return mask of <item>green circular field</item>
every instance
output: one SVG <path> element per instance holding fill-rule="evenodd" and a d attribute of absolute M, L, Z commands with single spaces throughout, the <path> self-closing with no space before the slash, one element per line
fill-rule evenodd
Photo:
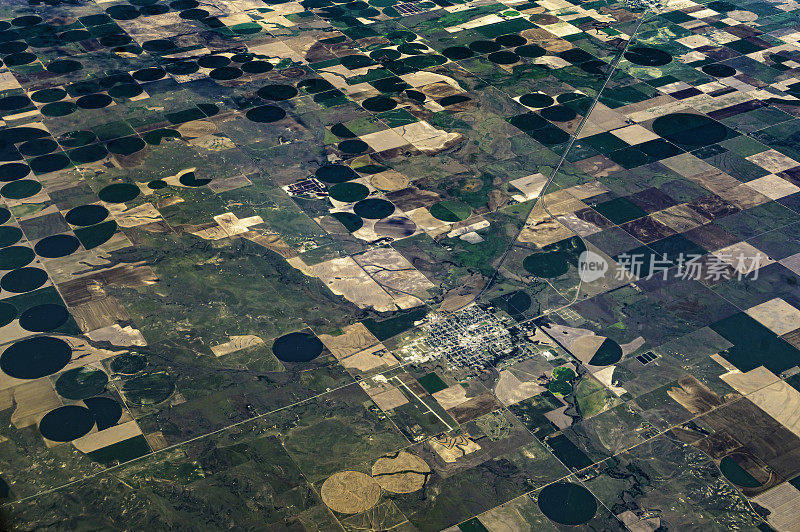
<path fill-rule="evenodd" d="M 175 388 L 173 380 L 169 375 L 162 373 L 150 373 L 132 378 L 125 382 L 122 389 L 128 401 L 142 405 L 148 405 L 160 403 L 168 398 L 173 392 Z"/>
<path fill-rule="evenodd" d="M 564 366 L 554 368 L 553 373 L 553 378 L 559 381 L 569 381 L 575 378 L 576 374 L 571 368 Z"/>
<path fill-rule="evenodd" d="M 544 278 L 553 278 L 562 275 L 568 271 L 569 267 L 569 257 L 566 252 L 558 251 L 535 253 L 527 256 L 523 261 L 523 268 L 534 276 Z"/>
<path fill-rule="evenodd" d="M 560 395 L 564 396 L 569 394 L 572 390 L 572 386 L 569 382 L 562 380 L 554 380 L 547 385 L 547 390 L 556 395 Z"/>
<path fill-rule="evenodd" d="M 98 395 L 104 391 L 108 382 L 108 377 L 103 371 L 96 369 L 81 367 L 64 372 L 57 380 L 55 386 L 56 391 L 64 398 L 75 400 L 85 399 L 94 396 Z"/>
<path fill-rule="evenodd" d="M 367 219 L 380 219 L 385 218 L 392 214 L 395 210 L 395 206 L 389 201 L 377 198 L 370 198 L 358 202 L 354 207 L 354 212 L 361 217 Z"/>
<path fill-rule="evenodd" d="M 569 482 L 560 482 L 546 486 L 538 495 L 538 506 L 545 516 L 555 522 L 563 525 L 574 526 L 588 522 L 595 516 L 597 509 L 597 501 L 591 493 L 581 485 Z"/>
<path fill-rule="evenodd" d="M 110 367 L 113 372 L 129 375 L 137 373 L 146 367 L 147 363 L 146 356 L 135 353 L 125 353 L 113 359 L 110 364 Z"/>
<path fill-rule="evenodd" d="M 460 202 L 451 200 L 443 200 L 431 206 L 429 209 L 430 214 L 434 217 L 442 221 L 449 222 L 458 222 L 466 219 L 470 216 L 472 211 L 470 206 Z"/>
<path fill-rule="evenodd" d="M 362 184 L 351 182 L 346 182 L 334 185 L 329 188 L 329 194 L 332 199 L 342 202 L 350 203 L 360 201 L 367 197 L 369 194 L 369 188 Z"/>

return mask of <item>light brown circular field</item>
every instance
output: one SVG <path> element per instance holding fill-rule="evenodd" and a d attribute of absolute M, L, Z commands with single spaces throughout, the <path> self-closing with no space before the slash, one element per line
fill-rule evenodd
<path fill-rule="evenodd" d="M 371 176 L 367 179 L 371 185 L 377 189 L 384 191 L 394 191 L 401 190 L 407 187 L 409 183 L 409 179 L 401 173 L 392 170 L 388 170 Z"/>
<path fill-rule="evenodd" d="M 736 10 L 728 12 L 728 17 L 741 22 L 751 22 L 755 21 L 759 18 L 757 14 L 749 11 L 741 10 Z"/>
<path fill-rule="evenodd" d="M 194 138 L 210 134 L 216 131 L 216 126 L 212 121 L 198 120 L 185 123 L 178 127 L 177 129 L 183 138 Z"/>
<path fill-rule="evenodd" d="M 401 451 L 394 457 L 383 457 L 378 459 L 373 466 L 372 471 L 373 477 L 384 490 L 396 493 L 410 493 L 420 489 L 425 485 L 426 474 L 430 472 L 430 467 L 423 459 L 415 455 Z"/>
<path fill-rule="evenodd" d="M 376 505 L 380 498 L 381 489 L 378 483 L 369 475 L 355 471 L 342 471 L 331 476 L 324 482 L 320 490 L 323 502 L 334 511 L 347 514 L 355 514 L 369 509 Z"/>

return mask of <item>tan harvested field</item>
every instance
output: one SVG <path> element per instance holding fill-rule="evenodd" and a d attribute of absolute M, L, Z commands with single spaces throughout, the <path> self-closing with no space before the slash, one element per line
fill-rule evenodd
<path fill-rule="evenodd" d="M 442 460 L 449 463 L 455 462 L 457 459 L 481 449 L 480 445 L 472 440 L 469 435 L 464 434 L 456 436 L 449 436 L 445 435 L 428 440 L 428 443 L 431 447 Z"/>
<path fill-rule="evenodd" d="M 197 120 L 185 123 L 179 126 L 177 129 L 181 136 L 188 139 L 204 136 L 214 133 L 217 129 L 216 125 L 212 121 L 206 120 Z"/>
<path fill-rule="evenodd" d="M 143 434 L 136 421 L 129 421 L 114 426 L 98 432 L 94 432 L 73 441 L 73 445 L 80 451 L 84 453 L 88 453 L 128 439 Z"/>
<path fill-rule="evenodd" d="M 407 452 L 401 451 L 395 456 L 380 457 L 374 464 L 372 470 L 372 475 L 384 490 L 396 493 L 411 493 L 420 489 L 425 485 L 426 476 L 430 471 L 430 467 L 422 458 Z"/>
<path fill-rule="evenodd" d="M 529 507 L 535 504 L 526 494 L 493 509 L 480 516 L 481 523 L 489 530 L 501 530 L 505 532 L 529 532 L 531 529 L 531 523 L 526 519 L 525 515 L 531 513 Z"/>
<path fill-rule="evenodd" d="M 366 349 L 341 360 L 342 366 L 349 370 L 351 369 L 360 372 L 367 372 L 382 368 L 387 368 L 397 365 L 399 362 L 396 357 L 381 344 Z"/>
<path fill-rule="evenodd" d="M 331 260 L 306 267 L 309 271 L 322 280 L 334 294 L 341 295 L 356 305 L 361 308 L 371 307 L 380 312 L 386 312 L 396 310 L 397 306 L 391 296 L 377 283 L 350 257 L 345 257 Z"/>
<path fill-rule="evenodd" d="M 297 256 L 297 252 L 293 249 L 277 234 L 262 234 L 256 231 L 249 231 L 241 235 L 241 236 L 257 244 L 278 254 L 287 259 Z"/>
<path fill-rule="evenodd" d="M 362 266 L 369 275 L 383 287 L 393 289 L 405 293 L 424 295 L 425 292 L 435 286 L 404 257 L 398 252 L 391 248 L 376 248 L 355 257 L 358 264 Z"/>
<path fill-rule="evenodd" d="M 504 370 L 500 372 L 500 377 L 495 387 L 494 392 L 499 401 L 507 406 L 531 397 L 545 391 L 544 387 L 535 382 L 528 382 L 522 381 L 513 373 L 509 370 Z"/>
<path fill-rule="evenodd" d="M 462 404 L 467 401 L 467 390 L 462 386 L 458 385 L 454 385 L 434 393 L 432 396 L 444 409 L 448 410 Z"/>
<path fill-rule="evenodd" d="M 768 491 L 753 498 L 754 502 L 767 509 L 770 513 L 767 519 L 770 525 L 780 532 L 796 532 L 800 531 L 800 490 L 786 482 Z"/>
<path fill-rule="evenodd" d="M 107 342 L 115 346 L 143 346 L 148 344 L 140 331 L 129 326 L 122 327 L 117 323 L 92 331 L 86 333 L 86 336 L 93 341 L 98 342 Z"/>
<path fill-rule="evenodd" d="M 87 332 L 111 325 L 120 321 L 125 321 L 130 320 L 129 314 L 116 298 L 109 296 L 101 299 L 91 300 L 81 304 L 74 306 L 70 309 L 72 314 L 82 331 Z"/>
<path fill-rule="evenodd" d="M 338 361 L 380 343 L 378 339 L 360 322 L 344 327 L 341 334 L 336 335 L 326 334 L 322 334 L 318 337 Z"/>
<path fill-rule="evenodd" d="M 800 392 L 785 382 L 780 380 L 747 395 L 749 399 L 773 418 L 796 435 L 800 437 Z"/>
<path fill-rule="evenodd" d="M 165 448 L 169 445 L 166 439 L 161 431 L 150 433 L 145 435 L 145 440 L 146 438 L 148 444 L 153 451 L 157 451 L 161 449 Z"/>
<path fill-rule="evenodd" d="M 742 395 L 748 395 L 766 386 L 776 383 L 780 379 L 765 367 L 760 366 L 747 372 L 742 372 L 734 368 L 727 373 L 720 375 L 720 378 Z"/>
<path fill-rule="evenodd" d="M 113 267 L 91 274 L 82 276 L 59 284 L 58 287 L 68 307 L 107 297 L 103 287 L 110 285 L 128 288 L 134 288 L 151 284 L 157 281 L 157 276 L 150 267 L 141 263 L 133 263 Z"/>
<path fill-rule="evenodd" d="M 11 423 L 18 428 L 27 427 L 37 424 L 43 415 L 62 404 L 49 379 L 41 378 L 21 384 L 12 389 L 4 392 L 12 395 L 16 407 L 11 416 Z"/>
<path fill-rule="evenodd" d="M 390 411 L 393 409 L 408 403 L 408 398 L 396 387 L 389 388 L 390 389 L 369 395 L 376 404 L 376 405 L 384 411 Z"/>
<path fill-rule="evenodd" d="M 264 344 L 264 341 L 256 335 L 239 335 L 235 336 L 230 336 L 230 341 L 217 345 L 210 348 L 214 355 L 218 357 L 253 347 L 259 346 Z"/>
<path fill-rule="evenodd" d="M 747 314 L 758 321 L 778 335 L 786 334 L 795 330 L 800 322 L 800 310 L 796 308 L 780 298 L 774 298 L 774 299 L 753 307 L 747 310 Z"/>
<path fill-rule="evenodd" d="M 667 393 L 672 399 L 676 401 L 693 414 L 701 414 L 721 405 L 724 401 L 715 393 L 702 383 L 692 376 L 684 376 L 678 380 L 678 385 L 669 389 Z"/>
<path fill-rule="evenodd" d="M 585 364 L 588 364 L 606 338 L 598 335 L 587 335 L 577 338 L 572 344 L 571 351 L 579 360 Z"/>
<path fill-rule="evenodd" d="M 156 223 L 162 220 L 160 212 L 150 203 L 145 203 L 141 205 L 115 214 L 116 222 L 122 227 L 135 227 L 147 224 Z"/>
<path fill-rule="evenodd" d="M 366 474 L 355 471 L 343 471 L 334 474 L 325 481 L 320 490 L 321 498 L 326 505 L 333 510 L 340 513 L 351 514 L 362 512 L 376 505 L 380 499 L 381 487 L 373 478 Z"/>

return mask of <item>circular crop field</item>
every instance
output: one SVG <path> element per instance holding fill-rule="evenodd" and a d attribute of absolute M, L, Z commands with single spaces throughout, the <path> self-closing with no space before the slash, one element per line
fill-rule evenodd
<path fill-rule="evenodd" d="M 274 65 L 267 61 L 252 60 L 242 63 L 241 70 L 246 73 L 253 74 L 265 73 L 270 71 L 274 69 Z"/>
<path fill-rule="evenodd" d="M 23 235 L 22 231 L 18 228 L 13 226 L 2 226 L 0 229 L 0 248 L 5 247 L 12 245 L 16 243 L 21 239 Z"/>
<path fill-rule="evenodd" d="M 516 47 L 527 44 L 527 39 L 521 35 L 515 34 L 505 34 L 507 35 L 502 35 L 495 38 L 495 41 L 505 47 Z"/>
<path fill-rule="evenodd" d="M 273 85 L 268 85 L 263 87 L 257 91 L 257 95 L 262 99 L 274 101 L 281 101 L 290 99 L 298 94 L 298 90 L 294 87 L 290 85 L 280 84 Z"/>
<path fill-rule="evenodd" d="M 98 195 L 101 200 L 110 203 L 124 203 L 135 199 L 140 193 L 139 187 L 135 185 L 127 183 L 116 183 L 108 186 L 99 191 Z"/>
<path fill-rule="evenodd" d="M 466 219 L 470 216 L 472 211 L 470 206 L 460 202 L 449 200 L 445 200 L 434 204 L 429 209 L 429 211 L 432 216 L 442 221 L 449 222 L 458 222 Z"/>
<path fill-rule="evenodd" d="M 346 182 L 331 186 L 329 189 L 329 194 L 332 199 L 342 202 L 350 203 L 362 200 L 369 195 L 369 188 L 362 184 L 351 182 Z"/>
<path fill-rule="evenodd" d="M 313 334 L 302 332 L 293 332 L 277 338 L 273 343 L 272 350 L 278 360 L 289 362 L 308 362 L 316 358 L 322 353 L 324 346 L 320 340 Z"/>
<path fill-rule="evenodd" d="M 524 114 L 518 115 L 510 118 L 509 121 L 512 125 L 523 131 L 532 131 L 547 126 L 548 122 L 543 118 L 537 114 L 532 112 L 529 112 Z"/>
<path fill-rule="evenodd" d="M 65 90 L 57 88 L 52 88 L 48 89 L 43 89 L 35 92 L 31 95 L 31 99 L 36 102 L 45 104 L 62 100 L 67 96 L 67 92 Z"/>
<path fill-rule="evenodd" d="M 0 327 L 7 325 L 13 321 L 17 316 L 17 310 L 12 304 L 5 302 L 0 302 Z"/>
<path fill-rule="evenodd" d="M 508 312 L 513 316 L 522 314 L 530 308 L 532 303 L 531 297 L 525 292 L 520 290 L 510 294 L 506 298 L 506 307 Z"/>
<path fill-rule="evenodd" d="M 106 147 L 110 153 L 123 156 L 127 156 L 132 155 L 145 148 L 146 144 L 141 138 L 132 136 L 111 140 Z"/>
<path fill-rule="evenodd" d="M 625 54 L 625 58 L 632 63 L 642 66 L 662 66 L 672 62 L 672 56 L 668 53 L 659 49 L 648 47 L 631 47 Z"/>
<path fill-rule="evenodd" d="M 555 395 L 567 396 L 572 390 L 572 386 L 569 382 L 561 380 L 557 380 L 550 382 L 547 386 L 548 391 L 549 391 Z"/>
<path fill-rule="evenodd" d="M 652 126 L 654 132 L 674 144 L 695 147 L 711 145 L 724 140 L 727 136 L 727 128 L 720 123 L 704 115 L 685 113 L 673 113 L 658 118 L 653 121 Z"/>
<path fill-rule="evenodd" d="M 456 61 L 464 59 L 471 57 L 476 54 L 471 49 L 465 46 L 455 46 L 453 47 L 445 48 L 442 52 L 443 55 L 449 59 Z"/>
<path fill-rule="evenodd" d="M 99 224 L 108 217 L 108 209 L 107 209 L 101 205 L 81 205 L 81 206 L 70 209 L 64 217 L 67 222 L 72 225 L 76 225 L 82 227 L 89 225 Z"/>
<path fill-rule="evenodd" d="M 85 399 L 99 394 L 105 391 L 108 381 L 108 377 L 102 370 L 85 367 L 81 367 L 67 371 L 60 375 L 55 385 L 55 389 L 62 397 L 73 400 Z"/>
<path fill-rule="evenodd" d="M 377 198 L 370 198 L 358 202 L 354 207 L 354 212 L 359 216 L 366 219 L 382 219 L 391 215 L 395 210 L 395 206 L 390 202 L 386 200 Z"/>
<path fill-rule="evenodd" d="M 11 246 L 0 249 L 0 270 L 12 270 L 26 266 L 32 262 L 35 258 L 35 254 L 32 249 L 26 246 Z"/>
<path fill-rule="evenodd" d="M 9 376 L 20 379 L 36 379 L 53 374 L 61 370 L 71 359 L 72 348 L 64 341 L 53 337 L 41 336 L 18 341 L 7 348 L 0 356 L 0 368 Z"/>
<path fill-rule="evenodd" d="M 425 460 L 411 453 L 402 451 L 393 456 L 387 456 L 379 458 L 372 467 L 372 476 L 384 490 L 395 493 L 410 493 L 422 489 L 431 470 Z"/>
<path fill-rule="evenodd" d="M 58 149 L 58 145 L 55 140 L 42 138 L 44 139 L 36 139 L 28 141 L 19 146 L 19 151 L 24 155 L 31 157 L 35 157 L 48 154 Z"/>
<path fill-rule="evenodd" d="M 145 368 L 147 364 L 147 358 L 143 355 L 135 353 L 125 353 L 114 358 L 110 363 L 110 367 L 113 372 L 128 375 L 136 374 L 137 373 Z"/>
<path fill-rule="evenodd" d="M 494 41 L 483 40 L 479 40 L 473 42 L 468 45 L 469 49 L 475 52 L 480 54 L 496 52 L 502 48 L 500 44 Z"/>
<path fill-rule="evenodd" d="M 729 77 L 735 75 L 737 71 L 732 67 L 722 64 L 718 63 L 714 63 L 703 66 L 701 70 L 706 74 L 718 78 L 724 78 Z"/>
<path fill-rule="evenodd" d="M 589 364 L 597 366 L 607 366 L 616 363 L 622 358 L 623 352 L 621 346 L 616 341 L 606 338 L 602 343 L 589 362 Z"/>
<path fill-rule="evenodd" d="M 0 182 L 9 182 L 18 180 L 23 178 L 30 174 L 30 168 L 27 164 L 21 163 L 9 163 L 0 165 Z"/>
<path fill-rule="evenodd" d="M 282 109 L 278 107 L 270 105 L 263 105 L 251 109 L 246 113 L 246 117 L 250 120 L 257 123 L 270 123 L 278 121 L 282 119 L 286 116 L 286 112 Z"/>
<path fill-rule="evenodd" d="M 528 107 L 537 108 L 542 108 L 547 107 L 553 104 L 554 100 L 551 96 L 541 93 L 533 93 L 529 94 L 526 94 L 520 97 L 519 102 Z"/>
<path fill-rule="evenodd" d="M 546 486 L 538 495 L 538 505 L 541 511 L 551 520 L 562 525 L 575 526 L 585 523 L 593 518 L 597 510 L 597 502 L 593 495 L 583 486 L 569 482 L 559 482 Z"/>
<path fill-rule="evenodd" d="M 574 110 L 568 107 L 560 105 L 555 105 L 542 109 L 540 113 L 542 117 L 548 120 L 556 122 L 567 122 L 576 118 L 577 114 Z"/>
<path fill-rule="evenodd" d="M 393 109 L 397 106 L 397 102 L 391 98 L 383 96 L 378 96 L 374 97 L 368 98 L 362 102 L 362 107 L 368 111 L 379 112 L 387 111 Z"/>
<path fill-rule="evenodd" d="M 342 165 L 334 164 L 335 165 L 321 166 L 315 173 L 315 177 L 320 180 L 327 183 L 339 183 L 347 181 L 357 177 L 357 175 L 350 167 Z"/>
<path fill-rule="evenodd" d="M 64 234 L 60 234 L 47 237 L 37 242 L 34 248 L 35 252 L 40 256 L 46 258 L 56 258 L 70 255 L 80 247 L 80 242 L 75 236 Z"/>
<path fill-rule="evenodd" d="M 374 226 L 374 230 L 376 234 L 382 237 L 389 237 L 395 239 L 404 238 L 413 234 L 417 229 L 416 223 L 404 216 L 391 216 L 376 222 Z"/>
<path fill-rule="evenodd" d="M 131 378 L 124 383 L 122 389 L 128 401 L 142 405 L 150 405 L 162 402 L 171 396 L 175 388 L 173 380 L 170 376 L 164 373 L 149 373 Z"/>
<path fill-rule="evenodd" d="M 507 65 L 516 63 L 520 60 L 520 56 L 518 54 L 508 51 L 500 51 L 491 53 L 487 56 L 488 60 L 494 63 L 503 65 Z"/>
<path fill-rule="evenodd" d="M 95 423 L 94 417 L 89 409 L 78 405 L 70 405 L 57 408 L 47 413 L 41 420 L 39 424 L 39 428 L 40 432 L 43 437 L 52 441 L 61 442 L 71 441 L 87 434 L 91 431 Z"/>
<path fill-rule="evenodd" d="M 90 410 L 99 430 L 104 430 L 113 426 L 118 422 L 122 415 L 122 406 L 116 400 L 106 397 L 91 397 L 84 399 L 84 403 Z"/>
<path fill-rule="evenodd" d="M 22 328 L 31 332 L 44 332 L 53 330 L 66 323 L 70 316 L 67 308 L 62 305 L 58 304 L 47 303 L 30 307 L 20 314 L 19 319 L 19 323 Z"/>
<path fill-rule="evenodd" d="M 373 478 L 366 474 L 355 471 L 343 471 L 334 474 L 325 481 L 320 490 L 320 494 L 323 501 L 328 507 L 337 512 L 345 514 L 354 514 L 368 510 L 378 503 L 381 493 L 381 487 Z"/>
<path fill-rule="evenodd" d="M 80 97 L 75 103 L 80 109 L 99 109 L 110 105 L 113 101 L 111 97 L 105 94 L 93 94 Z"/>
<path fill-rule="evenodd" d="M 569 381 L 575 378 L 576 374 L 571 368 L 564 366 L 554 368 L 553 373 L 553 378 L 560 381 Z"/>
<path fill-rule="evenodd" d="M 28 161 L 30 167 L 36 174 L 42 174 L 60 170 L 66 168 L 70 165 L 70 161 L 68 157 L 61 152 L 37 157 Z"/>
<path fill-rule="evenodd" d="M 369 147 L 366 142 L 359 139 L 350 139 L 339 143 L 338 146 L 339 150 L 346 154 L 356 154 L 361 153 L 367 151 Z"/>
<path fill-rule="evenodd" d="M 42 190 L 42 185 L 37 181 L 30 179 L 25 179 L 23 180 L 15 181 L 7 184 L 0 188 L 0 193 L 4 198 L 13 199 L 24 199 L 38 194 Z"/>
<path fill-rule="evenodd" d="M 409 179 L 405 176 L 397 172 L 391 171 L 381 172 L 369 177 L 369 183 L 376 188 L 383 191 L 394 191 L 401 190 L 407 187 L 409 183 Z"/>
<path fill-rule="evenodd" d="M 15 293 L 22 293 L 31 291 L 40 287 L 46 283 L 48 279 L 47 273 L 43 269 L 32 267 L 23 267 L 6 273 L 0 280 L 0 288 Z"/>
<path fill-rule="evenodd" d="M 564 274 L 569 270 L 569 257 L 566 252 L 558 251 L 535 253 L 527 256 L 523 261 L 523 268 L 534 276 L 544 278 L 554 278 Z"/>

